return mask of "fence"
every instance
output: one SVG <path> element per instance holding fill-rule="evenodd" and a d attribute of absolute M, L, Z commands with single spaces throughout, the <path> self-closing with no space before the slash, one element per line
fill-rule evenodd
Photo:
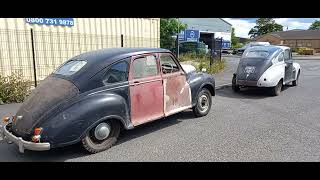
<path fill-rule="evenodd" d="M 50 73 L 65 61 L 76 55 L 89 51 L 105 48 L 122 47 L 158 47 L 159 45 L 160 39 L 154 38 L 136 37 L 123 35 L 109 35 L 89 34 L 57 32 L 32 30 L 18 30 L 0 29 L 0 76 L 9 76 L 14 72 L 18 72 L 22 73 L 23 77 L 31 81 L 41 80 L 48 76 Z"/>

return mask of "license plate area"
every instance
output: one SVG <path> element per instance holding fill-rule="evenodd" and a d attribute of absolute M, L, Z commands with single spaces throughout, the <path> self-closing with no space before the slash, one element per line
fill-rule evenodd
<path fill-rule="evenodd" d="M 255 72 L 255 67 L 253 66 L 246 66 L 245 69 L 245 73 L 250 73 L 250 74 Z"/>

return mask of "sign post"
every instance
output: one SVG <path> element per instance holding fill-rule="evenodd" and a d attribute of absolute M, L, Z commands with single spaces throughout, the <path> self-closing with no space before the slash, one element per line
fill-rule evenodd
<path fill-rule="evenodd" d="M 222 45 L 223 41 L 223 38 L 221 36 L 221 40 L 220 51 L 220 59 L 219 59 L 221 62 L 222 52 L 222 47 L 223 43 Z"/>
<path fill-rule="evenodd" d="M 34 79 L 35 82 L 34 83 L 35 87 L 37 87 L 37 80 L 36 69 L 35 56 L 34 41 L 34 37 L 33 30 L 31 27 L 31 39 L 32 51 L 33 65 Z"/>

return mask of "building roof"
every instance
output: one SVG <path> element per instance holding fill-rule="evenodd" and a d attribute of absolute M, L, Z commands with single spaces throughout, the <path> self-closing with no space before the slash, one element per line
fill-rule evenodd
<path fill-rule="evenodd" d="M 260 36 L 256 37 L 255 40 L 259 39 L 267 35 L 270 35 L 282 40 L 288 40 L 293 39 L 291 40 L 302 39 L 320 39 L 320 30 L 288 30 L 290 31 L 286 31 L 274 32 L 270 33 Z"/>
<path fill-rule="evenodd" d="M 221 18 L 218 19 L 220 19 L 231 26 L 232 26 L 232 24 Z"/>
<path fill-rule="evenodd" d="M 221 18 L 179 18 L 179 21 L 183 23 L 188 25 L 188 29 L 197 29 L 201 31 L 202 32 L 211 32 L 209 33 L 222 32 L 231 33 L 231 29 L 232 25 L 228 22 L 224 20 Z"/>

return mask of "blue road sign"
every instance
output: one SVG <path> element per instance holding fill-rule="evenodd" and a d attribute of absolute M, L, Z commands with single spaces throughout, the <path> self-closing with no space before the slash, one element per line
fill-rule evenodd
<path fill-rule="evenodd" d="M 199 30 L 198 30 L 189 29 L 185 30 L 185 40 L 188 41 L 198 42 L 200 35 L 200 34 Z"/>

